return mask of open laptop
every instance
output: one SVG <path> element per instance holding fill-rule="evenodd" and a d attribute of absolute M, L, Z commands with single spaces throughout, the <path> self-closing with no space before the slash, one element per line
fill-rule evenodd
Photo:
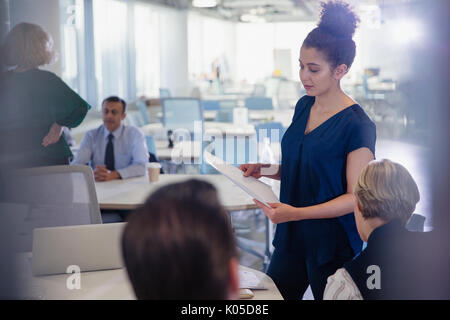
<path fill-rule="evenodd" d="M 98 224 L 41 228 L 34 229 L 33 236 L 32 269 L 34 275 L 50 275 L 55 274 L 70 273 L 78 269 L 82 272 L 88 271 L 103 270 L 123 268 L 124 266 L 121 250 L 121 238 L 124 227 L 126 223 L 111 223 L 107 224 Z"/>

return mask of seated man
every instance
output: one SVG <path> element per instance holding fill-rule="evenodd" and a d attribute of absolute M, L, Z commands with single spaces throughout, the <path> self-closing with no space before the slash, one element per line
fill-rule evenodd
<path fill-rule="evenodd" d="M 410 232 L 404 227 L 412 215 L 416 205 L 420 198 L 418 187 L 408 171 L 398 163 L 384 159 L 370 162 L 362 172 L 354 188 L 355 203 L 354 212 L 358 231 L 362 240 L 367 242 L 367 248 L 328 279 L 324 294 L 324 299 L 329 300 L 365 299 L 370 300 L 377 299 L 432 299 L 439 296 L 434 284 L 440 279 L 431 271 L 438 266 L 434 262 L 440 256 L 432 251 L 437 248 L 433 245 L 431 232 Z"/>
<path fill-rule="evenodd" d="M 131 215 L 125 228 L 122 239 L 122 248 L 125 265 L 137 299 L 238 299 L 239 288 L 237 251 L 229 216 L 218 200 L 216 189 L 209 183 L 198 180 L 188 180 L 188 181 L 165 186 L 154 192 L 146 201 L 144 205 Z"/>
<path fill-rule="evenodd" d="M 79 165 L 90 164 L 94 171 L 94 176 L 96 181 L 107 181 L 115 179 L 123 179 L 145 175 L 145 167 L 149 157 L 144 136 L 136 127 L 125 125 L 122 123 L 126 116 L 126 105 L 125 101 L 117 97 L 112 96 L 105 99 L 102 104 L 103 125 L 95 129 L 88 131 L 81 142 L 80 147 L 74 159 L 71 164 L 75 164 Z"/>

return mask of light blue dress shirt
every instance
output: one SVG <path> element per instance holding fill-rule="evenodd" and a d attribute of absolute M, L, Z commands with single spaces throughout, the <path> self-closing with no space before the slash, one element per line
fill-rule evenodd
<path fill-rule="evenodd" d="M 122 179 L 145 175 L 146 164 L 149 158 L 144 135 L 138 128 L 122 124 L 119 128 L 112 133 L 114 137 L 113 141 L 115 164 L 115 169 L 120 175 Z M 97 165 L 105 165 L 105 153 L 109 132 L 103 125 L 95 129 L 88 131 L 83 138 L 78 151 L 74 159 L 71 164 L 78 165 L 84 165 L 89 164 L 94 170 Z"/>

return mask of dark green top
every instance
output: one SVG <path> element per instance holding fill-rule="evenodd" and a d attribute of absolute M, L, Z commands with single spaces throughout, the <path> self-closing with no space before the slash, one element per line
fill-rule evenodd
<path fill-rule="evenodd" d="M 36 69 L 23 72 L 8 72 L 4 74 L 1 88 L 2 94 L 2 115 L 0 119 L 0 125 L 2 148 L 2 162 L 15 166 L 37 166 L 51 164 L 55 160 L 71 157 L 72 154 L 63 134 L 58 142 L 47 147 L 42 147 L 42 141 L 49 131 L 51 125 L 55 122 L 63 126 L 71 128 L 78 126 L 82 121 L 90 108 L 89 104 L 70 88 L 57 76 L 50 72 Z"/>

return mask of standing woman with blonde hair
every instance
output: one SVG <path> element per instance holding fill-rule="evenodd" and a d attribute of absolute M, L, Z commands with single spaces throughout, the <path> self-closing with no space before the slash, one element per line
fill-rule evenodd
<path fill-rule="evenodd" d="M 310 32 L 304 41 L 300 51 L 300 78 L 307 94 L 298 101 L 292 121 L 282 140 L 282 161 L 279 167 L 264 168 L 261 164 L 247 164 L 239 166 L 246 176 L 267 177 L 281 180 L 280 203 L 271 203 L 269 208 L 256 201 L 264 212 L 277 226 L 273 244 L 275 248 L 267 273 L 274 281 L 285 299 L 301 299 L 309 284 L 316 300 L 322 299 L 327 278 L 362 250 L 362 242 L 357 232 L 353 211 L 353 187 L 362 169 L 374 158 L 376 134 L 375 126 L 358 104 L 341 89 L 340 82 L 351 66 L 355 57 L 356 47 L 352 38 L 359 20 L 348 4 L 337 0 L 322 4 L 321 19 L 317 27 Z"/>
<path fill-rule="evenodd" d="M 1 48 L 2 63 L 9 69 L 2 77 L 1 92 L 2 117 L 0 119 L 1 153 L 0 164 L 10 167 L 27 167 L 69 164 L 69 159 L 72 154 L 62 132 L 62 126 L 72 128 L 78 126 L 82 121 L 90 108 L 89 104 L 70 88 L 57 76 L 51 72 L 40 70 L 39 67 L 52 63 L 55 58 L 52 37 L 38 25 L 29 23 L 20 23 L 9 32 Z"/>

